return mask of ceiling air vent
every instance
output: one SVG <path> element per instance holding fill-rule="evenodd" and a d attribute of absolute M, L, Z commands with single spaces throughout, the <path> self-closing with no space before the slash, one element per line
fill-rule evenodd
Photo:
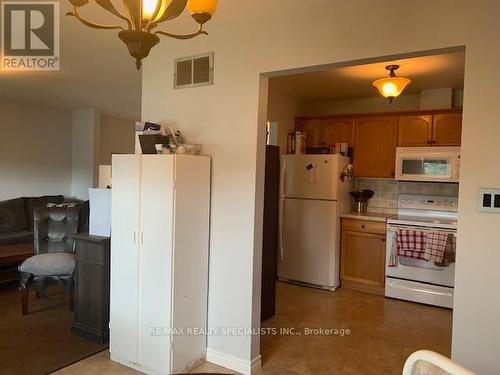
<path fill-rule="evenodd" d="M 213 66 L 214 52 L 192 56 L 175 59 L 174 63 L 175 67 L 174 76 L 174 88 L 183 88 L 203 86 L 213 84 Z"/>

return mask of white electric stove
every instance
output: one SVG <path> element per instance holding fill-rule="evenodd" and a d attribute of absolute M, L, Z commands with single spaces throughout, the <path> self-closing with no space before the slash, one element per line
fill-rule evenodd
<path fill-rule="evenodd" d="M 397 266 L 389 268 L 389 262 L 392 249 L 398 229 L 411 229 L 426 232 L 444 232 L 451 236 L 454 247 L 456 243 L 457 215 L 458 197 L 415 195 L 400 195 L 398 201 L 398 214 L 388 219 L 387 224 L 386 273 L 385 296 L 449 308 L 453 306 L 455 263 L 450 263 L 444 267 L 435 265 L 434 263 L 419 259 L 399 256 Z"/>

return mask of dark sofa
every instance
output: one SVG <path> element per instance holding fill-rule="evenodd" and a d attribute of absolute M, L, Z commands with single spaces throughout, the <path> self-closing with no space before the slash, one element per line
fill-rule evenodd
<path fill-rule="evenodd" d="M 81 207 L 80 212 L 80 218 L 78 232 L 88 232 L 88 221 L 89 207 L 88 202 L 75 199 L 66 199 L 62 195 L 31 197 L 23 197 L 0 202 L 0 255 L 1 257 L 2 246 L 26 243 L 33 243 L 33 223 L 34 207 L 45 207 L 48 203 L 59 204 L 64 202 L 75 203 Z"/>

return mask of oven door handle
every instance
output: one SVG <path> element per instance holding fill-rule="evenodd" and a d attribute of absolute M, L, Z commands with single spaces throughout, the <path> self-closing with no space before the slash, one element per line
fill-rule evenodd
<path fill-rule="evenodd" d="M 400 229 L 409 230 L 413 230 L 427 233 L 440 232 L 451 234 L 455 237 L 457 236 L 456 230 L 450 229 L 438 228 L 434 228 L 436 229 L 426 227 L 426 228 L 419 227 L 413 226 L 397 226 L 389 225 L 391 226 L 387 226 L 387 231 L 390 232 L 397 233 L 397 230 Z"/>

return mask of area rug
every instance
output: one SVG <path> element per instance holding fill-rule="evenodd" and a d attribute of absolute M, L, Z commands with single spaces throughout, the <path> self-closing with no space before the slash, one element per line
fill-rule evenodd
<path fill-rule="evenodd" d="M 41 375 L 48 374 L 108 348 L 107 345 L 97 344 L 80 337 L 71 334 L 70 329 L 73 319 L 73 312 L 69 309 L 67 296 L 64 292 L 63 288 L 56 285 L 49 288 L 49 299 L 37 299 L 34 291 L 30 290 L 29 301 L 29 314 L 22 316 L 19 297 L 16 284 L 0 285 L 0 375 Z"/>

